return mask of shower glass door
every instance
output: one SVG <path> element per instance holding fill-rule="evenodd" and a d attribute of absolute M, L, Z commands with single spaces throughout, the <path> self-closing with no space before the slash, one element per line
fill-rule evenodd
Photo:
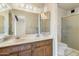
<path fill-rule="evenodd" d="M 61 24 L 62 28 L 62 34 L 61 32 L 62 36 L 62 42 L 66 43 L 66 45 L 67 43 L 69 47 L 79 50 L 79 15 L 73 15 L 66 17 L 62 18 L 62 26 Z"/>

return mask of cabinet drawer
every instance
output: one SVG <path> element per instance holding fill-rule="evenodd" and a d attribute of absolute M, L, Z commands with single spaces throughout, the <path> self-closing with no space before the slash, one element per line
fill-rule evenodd
<path fill-rule="evenodd" d="M 31 50 L 23 50 L 25 51 L 20 51 L 18 55 L 21 56 L 31 56 Z"/>
<path fill-rule="evenodd" d="M 5 53 L 7 52 L 3 53 L 0 53 L 0 56 L 9 56 L 9 53 Z"/>
<path fill-rule="evenodd" d="M 36 42 L 33 43 L 33 47 L 38 47 L 47 45 L 52 44 L 52 39 L 47 39 L 49 40 L 45 40 Z"/>
<path fill-rule="evenodd" d="M 13 46 L 8 49 L 12 49 L 11 50 L 10 52 L 14 52 L 26 50 L 31 49 L 31 44 L 23 44 L 21 45 Z"/>
<path fill-rule="evenodd" d="M 14 53 L 10 53 L 9 56 L 18 56 L 18 52 L 12 52 Z"/>
<path fill-rule="evenodd" d="M 0 48 L 0 54 L 4 54 L 3 53 L 5 54 L 15 52 L 25 50 L 31 49 L 31 44 L 21 44 L 21 45 L 9 46 L 10 47 Z"/>

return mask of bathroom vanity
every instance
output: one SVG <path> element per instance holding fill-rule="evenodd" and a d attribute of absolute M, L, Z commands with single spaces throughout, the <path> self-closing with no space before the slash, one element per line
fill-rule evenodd
<path fill-rule="evenodd" d="M 6 24 L 1 24 L 6 26 L 4 27 L 4 26 L 0 28 L 1 30 L 0 30 L 2 33 L 2 35 L 5 34 L 10 36 L 11 38 L 7 38 L 7 40 L 2 38 L 0 40 L 0 56 L 52 56 L 53 50 L 53 44 L 52 37 L 50 37 L 50 19 L 49 14 L 51 13 L 47 12 L 43 12 L 41 15 L 41 13 L 37 13 L 27 12 L 20 10 L 13 9 L 7 12 L 8 13 L 2 12 L 2 14 L 0 13 L 2 16 L 3 13 L 4 17 L 4 21 L 2 21 L 0 24 L 3 22 Z M 17 36 L 16 37 L 18 38 L 13 38 L 9 35 Z M 3 33 L 2 30 L 2 29 L 3 27 L 5 31 Z M 4 15 L 7 14 L 7 16 Z M 1 19 L 3 20 L 3 18 Z M 1 38 L 1 34 L 0 36 Z M 26 35 L 23 35 L 24 34 Z"/>
<path fill-rule="evenodd" d="M 44 38 L 46 39 L 42 38 L 37 40 L 38 39 L 32 39 L 34 40 L 27 38 L 29 39 L 17 39 L 13 41 L 12 39 L 12 41 L 10 40 L 6 42 L 0 43 L 0 56 L 52 56 L 52 39 L 48 38 L 50 39 L 46 38 L 48 39 Z"/>

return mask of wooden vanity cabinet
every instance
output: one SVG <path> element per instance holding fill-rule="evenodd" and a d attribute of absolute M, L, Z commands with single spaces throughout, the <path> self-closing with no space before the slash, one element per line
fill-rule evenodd
<path fill-rule="evenodd" d="M 35 42 L 22 44 L 11 46 L 0 48 L 0 56 L 51 56 L 52 54 L 52 39 L 47 39 L 49 40 L 46 40 Z"/>
<path fill-rule="evenodd" d="M 36 48 L 34 49 L 32 55 L 35 56 L 52 56 L 51 47 L 49 46 L 41 46 L 43 47 Z"/>
<path fill-rule="evenodd" d="M 32 54 L 34 56 L 52 56 L 52 40 L 45 40 L 47 41 L 42 41 L 33 43 L 33 47 Z"/>

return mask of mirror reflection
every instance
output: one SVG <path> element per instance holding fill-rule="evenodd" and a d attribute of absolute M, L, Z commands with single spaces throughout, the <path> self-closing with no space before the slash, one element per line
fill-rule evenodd
<path fill-rule="evenodd" d="M 40 29 L 42 30 L 40 30 L 42 34 L 47 33 L 51 32 L 50 31 L 50 16 L 49 18 L 50 13 L 48 12 L 44 12 L 46 13 L 41 13 L 40 26 L 41 24 Z"/>
<path fill-rule="evenodd" d="M 38 19 L 38 14 L 33 13 L 29 12 L 26 12 L 18 10 L 13 10 L 14 18 L 16 21 L 16 36 L 22 35 L 25 34 L 36 34 L 38 30 L 37 31 L 38 23 L 37 25 L 38 21 L 37 23 Z"/>

